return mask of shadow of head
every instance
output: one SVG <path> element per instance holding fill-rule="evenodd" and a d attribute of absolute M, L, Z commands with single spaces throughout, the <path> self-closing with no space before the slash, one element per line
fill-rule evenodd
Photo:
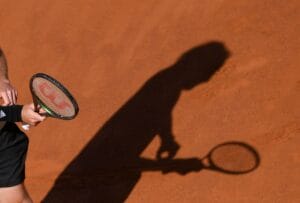
<path fill-rule="evenodd" d="M 171 68 L 172 68 L 177 77 L 175 78 L 180 79 L 180 85 L 182 89 L 187 89 L 187 90 L 191 89 L 197 85 L 202 82 L 207 82 L 211 78 L 213 74 L 221 68 L 225 61 L 230 55 L 230 53 L 224 45 L 223 43 L 216 41 L 212 41 L 200 46 L 195 47 L 184 53 Z"/>

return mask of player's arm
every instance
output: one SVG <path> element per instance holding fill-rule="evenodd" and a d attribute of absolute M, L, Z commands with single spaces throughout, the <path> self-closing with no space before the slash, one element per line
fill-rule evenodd
<path fill-rule="evenodd" d="M 11 105 L 16 104 L 17 98 L 17 92 L 15 88 L 11 85 L 9 80 L 8 77 L 8 68 L 5 56 L 1 48 L 0 49 L 0 96 L 3 100 L 3 104 L 1 104 L 5 106 L 7 105 Z"/>
<path fill-rule="evenodd" d="M 0 121 L 18 122 L 22 121 L 29 124 L 34 126 L 36 125 L 45 119 L 45 116 L 41 116 L 39 113 L 35 112 L 34 105 L 32 104 L 28 104 L 23 106 L 21 105 L 1 106 L 0 107 Z"/>
<path fill-rule="evenodd" d="M 161 145 L 156 154 L 157 159 L 169 159 L 173 158 L 176 154 L 180 147 L 178 143 L 176 142 L 171 128 L 172 124 L 172 120 L 171 116 L 166 116 L 168 117 L 164 118 L 162 123 L 160 123 L 160 128 L 159 135 L 161 139 Z"/>

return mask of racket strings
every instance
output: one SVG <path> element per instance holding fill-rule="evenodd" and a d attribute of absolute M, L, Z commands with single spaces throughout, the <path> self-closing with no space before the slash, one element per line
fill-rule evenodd
<path fill-rule="evenodd" d="M 35 77 L 32 81 L 32 91 L 39 103 L 41 103 L 42 108 L 44 108 L 51 116 L 51 113 L 60 117 L 67 118 L 71 118 L 75 116 L 77 112 L 77 105 L 73 98 L 67 90 L 61 85 L 56 81 L 55 82 L 52 78 L 50 79 L 42 77 Z"/>

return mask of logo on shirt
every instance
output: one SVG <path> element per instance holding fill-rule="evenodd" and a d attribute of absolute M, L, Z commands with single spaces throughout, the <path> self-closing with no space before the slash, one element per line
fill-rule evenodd
<path fill-rule="evenodd" d="M 6 117 L 6 115 L 1 109 L 0 111 L 0 119 L 4 117 Z"/>

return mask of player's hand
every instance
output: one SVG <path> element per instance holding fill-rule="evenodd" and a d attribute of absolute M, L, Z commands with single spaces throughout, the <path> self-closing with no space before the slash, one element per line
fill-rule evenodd
<path fill-rule="evenodd" d="M 32 104 L 28 104 L 23 106 L 21 116 L 22 117 L 22 121 L 32 126 L 34 126 L 38 125 L 38 124 L 46 119 L 46 116 L 39 115 L 45 113 L 45 111 L 39 107 L 38 112 L 35 112 L 35 108 L 33 102 Z"/>
<path fill-rule="evenodd" d="M 176 154 L 180 147 L 180 145 L 174 140 L 169 140 L 167 141 L 163 141 L 160 147 L 157 152 L 156 157 L 159 160 L 166 159 L 170 159 L 174 158 Z"/>
<path fill-rule="evenodd" d="M 1 105 L 5 106 L 12 105 L 16 104 L 17 100 L 17 92 L 15 88 L 11 85 L 9 80 L 5 79 L 1 79 L 3 80 L 0 80 L 0 96 L 3 100 L 3 104 Z"/>

